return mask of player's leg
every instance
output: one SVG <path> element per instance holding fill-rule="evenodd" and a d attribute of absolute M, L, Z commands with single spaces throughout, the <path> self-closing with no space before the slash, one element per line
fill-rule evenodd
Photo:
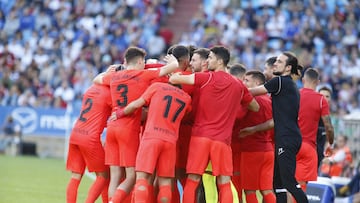
<path fill-rule="evenodd" d="M 183 202 L 195 203 L 196 195 L 195 196 L 196 190 L 197 188 L 201 179 L 201 175 L 197 174 L 188 174 L 185 185 L 183 196 Z"/>
<path fill-rule="evenodd" d="M 85 161 L 81 154 L 79 147 L 77 145 L 69 144 L 69 149 L 67 161 L 66 165 L 67 169 L 68 170 L 72 172 L 70 180 L 67 186 L 66 195 L 66 202 L 69 203 L 76 203 L 77 195 L 78 188 L 83 174 L 86 166 Z"/>
<path fill-rule="evenodd" d="M 159 187 L 159 191 L 157 199 L 157 202 L 165 203 L 169 203 L 172 202 L 172 193 L 171 189 L 172 179 L 174 178 L 166 177 L 160 177 L 159 175 L 158 179 Z"/>
<path fill-rule="evenodd" d="M 112 200 L 114 203 L 121 202 L 129 195 L 133 188 L 135 184 L 136 180 L 135 167 L 126 167 L 125 170 L 125 178 L 116 189 L 116 191 L 112 199 Z"/>
<path fill-rule="evenodd" d="M 246 202 L 249 203 L 258 203 L 257 197 L 256 194 L 256 190 L 246 190 L 244 189 L 245 196 L 246 198 Z"/>
<path fill-rule="evenodd" d="M 111 165 L 110 168 L 110 181 L 108 191 L 108 196 L 109 198 L 113 197 L 115 193 L 117 188 L 119 185 L 121 181 L 122 176 L 123 177 L 125 173 L 125 169 L 124 168 L 119 166 Z"/>
<path fill-rule="evenodd" d="M 118 143 L 119 147 L 119 158 L 120 166 L 125 168 L 125 178 L 120 184 L 117 188 L 114 197 L 115 198 L 122 201 L 129 195 L 132 190 L 134 186 L 136 181 L 136 177 L 135 168 L 136 158 L 139 146 L 139 137 L 140 129 L 127 129 L 121 128 L 121 133 L 116 135 L 116 139 Z"/>
<path fill-rule="evenodd" d="M 231 188 L 231 176 L 228 176 L 221 175 L 217 176 L 217 185 L 219 189 L 219 202 L 223 203 L 228 202 L 233 202 L 233 194 Z"/>
<path fill-rule="evenodd" d="M 136 172 L 136 183 L 134 187 L 134 201 L 137 202 L 142 202 L 146 203 L 149 198 L 150 192 L 149 188 L 150 184 L 151 174 L 150 174 L 143 172 Z"/>
<path fill-rule="evenodd" d="M 262 152 L 263 154 L 263 160 L 262 165 L 260 171 L 260 192 L 262 195 L 265 203 L 275 203 L 276 201 L 276 197 L 273 190 L 273 179 L 274 159 L 274 153 L 273 151 L 269 151 L 267 152 Z"/>
<path fill-rule="evenodd" d="M 161 141 L 154 139 L 147 139 L 141 141 L 138 152 L 136 158 L 136 183 L 134 189 L 134 198 L 135 202 L 149 202 L 149 200 L 153 198 L 153 191 L 151 191 L 151 186 L 153 182 L 154 177 L 153 176 L 158 158 L 161 151 Z M 176 151 L 174 147 L 174 154 L 173 161 L 175 166 L 175 157 Z M 174 168 L 172 172 L 173 174 L 175 169 Z"/>
<path fill-rule="evenodd" d="M 119 161 L 119 147 L 118 142 L 116 138 L 117 133 L 120 129 L 115 126 L 111 125 L 110 124 L 107 128 L 106 143 L 104 150 L 105 148 L 105 164 L 109 166 L 110 166 L 110 181 L 108 191 L 108 196 L 110 200 L 113 196 L 120 182 L 120 180 L 124 174 L 124 169 L 119 166 L 120 162 Z"/>
<path fill-rule="evenodd" d="M 157 202 L 180 202 L 180 200 L 179 196 L 177 197 L 173 197 L 172 185 L 174 182 L 175 174 L 176 156 L 177 158 L 176 147 L 176 143 L 164 141 L 158 141 L 161 147 L 157 156 L 157 165 L 156 169 L 157 171 L 159 188 L 159 192 L 157 196 Z M 179 198 L 177 199 L 175 201 L 175 198 Z"/>
<path fill-rule="evenodd" d="M 77 197 L 77 193 L 78 189 L 82 176 L 82 174 L 74 172 L 72 172 L 71 178 L 67 186 L 66 197 L 66 202 L 69 203 L 76 203 Z"/>
<path fill-rule="evenodd" d="M 80 147 L 81 152 L 85 160 L 89 172 L 95 172 L 96 174 L 96 178 L 94 182 L 90 188 L 88 194 L 86 201 L 87 203 L 91 203 L 96 201 L 96 200 L 100 195 L 100 194 L 104 193 L 103 198 L 103 202 L 108 202 L 107 187 L 108 189 L 109 181 L 109 167 L 105 165 L 105 153 L 102 145 L 100 142 L 90 146 L 84 146 Z"/>
<path fill-rule="evenodd" d="M 92 203 L 96 201 L 96 200 L 100 195 L 101 193 L 103 202 L 108 202 L 108 192 L 109 178 L 109 173 L 108 171 L 105 171 L 101 172 L 96 172 L 96 178 L 89 190 L 87 200 L 86 198 L 86 203 Z"/>
<path fill-rule="evenodd" d="M 195 203 L 196 197 L 196 190 L 198 186 L 201 179 L 201 176 L 204 172 L 207 165 L 209 161 L 209 157 L 211 144 L 211 140 L 204 137 L 192 136 L 190 140 L 189 150 L 187 163 L 186 170 L 188 175 L 187 176 L 183 197 L 183 202 Z"/>
<path fill-rule="evenodd" d="M 225 143 L 224 142 L 216 141 L 212 140 L 211 142 L 210 159 L 211 159 L 213 175 L 217 177 L 217 179 L 216 179 L 219 192 L 219 202 L 223 203 L 228 202 L 233 202 L 234 200 L 234 196 L 231 187 L 231 177 L 233 173 L 232 152 L 231 147 Z"/>
<path fill-rule="evenodd" d="M 317 153 L 316 148 L 309 144 L 310 143 L 303 142 L 299 151 L 296 156 L 296 171 L 295 175 L 296 179 L 300 185 L 304 192 L 306 192 L 307 182 L 310 181 L 316 181 L 317 179 L 318 174 L 317 159 Z"/>

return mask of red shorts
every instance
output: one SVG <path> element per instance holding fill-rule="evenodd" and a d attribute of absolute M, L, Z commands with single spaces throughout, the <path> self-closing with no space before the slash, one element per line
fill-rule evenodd
<path fill-rule="evenodd" d="M 272 150 L 267 152 L 241 152 L 241 163 L 240 167 L 241 181 L 241 188 L 248 190 L 269 190 L 273 188 L 273 182 L 274 160 L 274 153 Z"/>
<path fill-rule="evenodd" d="M 192 136 L 190 140 L 188 159 L 187 163 L 186 172 L 188 174 L 195 174 L 202 175 L 204 172 L 209 162 L 209 157 L 212 164 L 212 171 L 214 176 L 223 175 L 228 176 L 232 176 L 233 172 L 232 155 L 231 147 L 223 142 L 219 141 L 212 140 L 206 137 Z"/>
<path fill-rule="evenodd" d="M 300 149 L 296 157 L 296 171 L 295 176 L 298 181 L 316 181 L 318 173 L 317 172 L 317 152 L 315 148 L 308 143 L 304 142 L 303 141 Z"/>
<path fill-rule="evenodd" d="M 67 170 L 78 173 L 83 174 L 86 166 L 87 166 L 89 172 L 100 172 L 107 171 L 109 167 L 105 165 L 105 155 L 104 150 L 101 144 L 102 143 L 100 143 L 90 146 L 82 146 L 73 144 L 69 144 L 69 147 L 67 161 Z"/>
<path fill-rule="evenodd" d="M 183 124 L 185 125 L 180 125 L 179 133 L 179 137 L 177 143 L 177 151 L 176 164 L 176 168 L 181 168 L 185 169 L 186 167 L 187 160 L 189 148 L 189 144 L 191 135 L 192 125 L 187 125 Z"/>
<path fill-rule="evenodd" d="M 139 140 L 140 128 L 135 130 L 111 125 L 107 127 L 107 132 L 105 146 L 105 163 L 108 165 L 126 167 L 134 167 L 135 165 L 137 150 L 138 152 Z"/>
<path fill-rule="evenodd" d="M 163 177 L 174 177 L 175 175 L 176 150 L 176 145 L 177 144 L 157 139 L 146 139 L 141 141 L 136 160 L 136 166 L 134 170 L 148 173 L 153 174 L 155 169 L 158 176 Z"/>

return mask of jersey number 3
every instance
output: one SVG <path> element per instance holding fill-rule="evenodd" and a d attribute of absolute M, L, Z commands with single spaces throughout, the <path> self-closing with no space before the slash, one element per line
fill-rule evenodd
<path fill-rule="evenodd" d="M 185 102 L 177 98 L 176 97 L 175 101 L 178 105 L 178 107 L 174 115 L 172 116 L 171 121 L 174 122 L 175 122 L 177 118 L 181 112 L 184 108 L 185 106 Z M 167 94 L 164 98 L 167 102 L 165 111 L 163 115 L 166 118 L 170 117 L 169 116 L 169 112 L 172 104 L 173 98 L 172 96 L 168 95 Z"/>
<path fill-rule="evenodd" d="M 117 100 L 117 105 L 121 107 L 125 107 L 127 105 L 128 101 L 127 92 L 128 94 L 128 86 L 123 84 L 121 84 L 117 86 L 117 90 L 120 94 L 120 99 Z"/>

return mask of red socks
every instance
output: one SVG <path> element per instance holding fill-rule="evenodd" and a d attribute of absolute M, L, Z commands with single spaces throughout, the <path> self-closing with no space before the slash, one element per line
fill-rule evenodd
<path fill-rule="evenodd" d="M 221 203 L 233 202 L 233 197 L 231 189 L 231 185 L 229 181 L 228 183 L 222 184 L 218 184 L 219 192 L 219 199 Z"/>
<path fill-rule="evenodd" d="M 118 189 L 117 189 L 113 197 L 112 198 L 112 202 L 115 203 L 119 203 L 123 201 L 127 196 L 128 195 L 124 190 Z"/>
<path fill-rule="evenodd" d="M 246 202 L 249 203 L 258 203 L 257 196 L 256 198 L 256 193 L 252 193 L 248 194 L 245 193 L 246 198 Z"/>
<path fill-rule="evenodd" d="M 191 179 L 187 178 L 184 190 L 183 198 L 183 202 L 190 203 L 194 203 L 196 202 L 196 198 L 195 195 L 196 189 L 199 183 L 198 181 L 195 181 Z M 231 190 L 230 192 L 230 193 L 232 197 Z"/>
<path fill-rule="evenodd" d="M 66 199 L 67 203 L 76 203 L 78 187 L 79 187 L 80 181 L 79 179 L 71 178 L 68 184 L 66 194 Z"/>
<path fill-rule="evenodd" d="M 276 203 L 276 195 L 275 194 L 271 192 L 272 193 L 269 193 L 263 196 L 263 197 L 265 201 L 263 202 L 268 203 Z"/>
<path fill-rule="evenodd" d="M 97 176 L 95 182 L 94 182 L 89 190 L 88 195 L 86 201 L 86 203 L 92 203 L 96 201 L 96 200 L 102 192 L 103 190 L 109 182 L 109 179 L 107 179 L 102 176 Z"/>
<path fill-rule="evenodd" d="M 108 191 L 110 179 L 106 179 L 108 180 L 104 188 L 103 189 L 102 193 L 101 194 L 102 198 L 102 202 L 104 203 L 108 203 L 109 202 Z"/>
<path fill-rule="evenodd" d="M 170 203 L 172 200 L 172 196 L 171 185 L 164 185 L 159 187 L 159 193 L 157 198 L 157 202 L 163 202 L 165 201 Z"/>
<path fill-rule="evenodd" d="M 149 185 L 147 180 L 145 179 L 138 179 L 136 182 L 134 189 L 134 197 L 135 203 L 147 203 L 147 201 L 149 198 Z"/>

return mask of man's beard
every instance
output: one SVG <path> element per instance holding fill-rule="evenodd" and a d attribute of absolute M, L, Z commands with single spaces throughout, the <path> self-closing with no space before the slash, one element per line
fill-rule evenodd
<path fill-rule="evenodd" d="M 278 71 L 274 71 L 273 74 L 274 75 L 278 76 L 282 75 L 283 72 Z"/>

